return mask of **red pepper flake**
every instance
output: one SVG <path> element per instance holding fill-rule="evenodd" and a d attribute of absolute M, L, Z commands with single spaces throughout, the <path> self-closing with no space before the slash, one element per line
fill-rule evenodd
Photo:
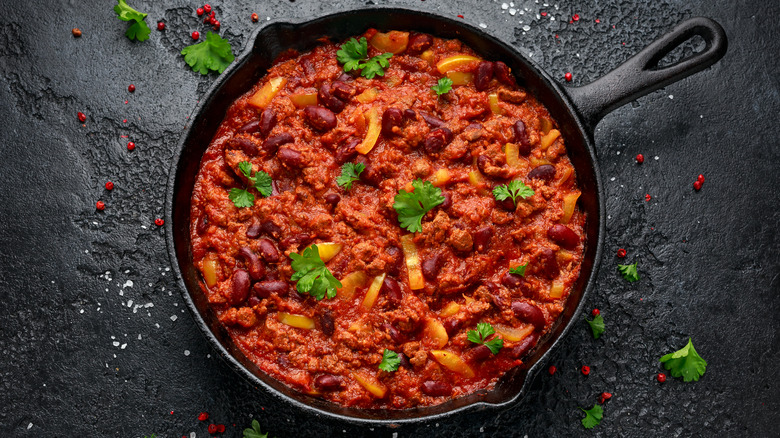
<path fill-rule="evenodd" d="M 658 373 L 657 376 L 657 380 L 659 383 L 663 383 L 665 382 L 667 377 L 666 376 L 664 373 Z"/>
<path fill-rule="evenodd" d="M 206 412 L 201 412 L 198 416 L 198 420 L 201 421 L 205 421 L 209 418 L 209 414 Z"/>
<path fill-rule="evenodd" d="M 565 75 L 565 79 L 567 82 L 571 82 L 572 78 L 572 73 L 568 72 L 566 72 Z"/>
<path fill-rule="evenodd" d="M 134 84 L 130 84 L 128 87 L 128 91 L 132 93 L 133 92 L 134 92 L 136 88 Z"/>
<path fill-rule="evenodd" d="M 72 35 L 77 38 L 81 37 L 82 35 L 82 31 L 78 28 L 73 28 L 72 31 Z"/>
<path fill-rule="evenodd" d="M 697 178 L 697 182 L 698 181 L 702 183 L 705 181 L 705 176 L 704 178 L 703 174 L 699 174 Z"/>
<path fill-rule="evenodd" d="M 78 112 L 77 115 L 79 121 L 83 123 L 85 122 L 87 117 L 86 116 L 83 112 Z"/>
<path fill-rule="evenodd" d="M 617 250 L 617 257 L 622 258 L 626 257 L 627 253 L 627 252 L 625 249 L 621 248 Z"/>
<path fill-rule="evenodd" d="M 251 18 L 252 22 L 258 22 L 259 18 L 257 13 L 252 13 Z"/>
<path fill-rule="evenodd" d="M 556 39 L 559 39 L 559 35 L 557 33 L 555 36 Z"/>
<path fill-rule="evenodd" d="M 106 181 L 105 188 L 108 190 L 113 190 L 114 186 L 114 183 L 110 181 L 108 181 L 107 183 Z"/>
<path fill-rule="evenodd" d="M 173 409 L 171 412 L 170 410 L 170 415 L 173 415 L 174 413 Z"/>
<path fill-rule="evenodd" d="M 693 184 L 694 189 L 697 191 L 699 191 L 702 187 L 702 183 L 699 181 L 695 181 Z"/>
<path fill-rule="evenodd" d="M 546 17 L 547 16 L 547 12 L 540 12 L 540 14 L 542 17 Z"/>
<path fill-rule="evenodd" d="M 458 13 L 457 17 L 462 19 L 465 17 L 463 15 L 459 14 Z"/>
<path fill-rule="evenodd" d="M 651 195 L 647 194 L 645 196 L 645 200 L 648 202 L 652 199 Z"/>
<path fill-rule="evenodd" d="M 164 225 L 164 220 L 161 218 L 156 218 L 154 222 L 156 226 L 158 226 L 159 227 Z"/>
<path fill-rule="evenodd" d="M 576 22 L 580 20 L 580 15 L 575 13 L 572 18 L 573 21 Z"/>
<path fill-rule="evenodd" d="M 636 157 L 636 161 L 638 164 L 642 164 L 644 162 L 644 158 L 643 154 L 637 154 Z"/>
<path fill-rule="evenodd" d="M 224 433 L 225 431 L 225 425 L 223 424 L 218 424 L 217 427 L 217 432 L 220 433 Z"/>
<path fill-rule="evenodd" d="M 598 308 L 594 308 L 592 311 L 592 315 L 595 317 L 599 315 L 600 315 L 600 310 Z"/>
<path fill-rule="evenodd" d="M 198 16 L 202 16 L 204 13 L 204 9 L 202 8 L 198 8 L 196 9 L 196 13 Z"/>
<path fill-rule="evenodd" d="M 552 365 L 548 368 L 548 371 L 550 375 L 554 375 L 557 370 L 556 366 Z"/>
<path fill-rule="evenodd" d="M 586 376 L 590 374 L 590 367 L 585 365 L 581 367 L 581 370 L 582 374 Z"/>
<path fill-rule="evenodd" d="M 595 19 L 595 23 L 600 23 L 600 20 L 599 19 Z"/>
<path fill-rule="evenodd" d="M 130 102 L 127 100 L 126 99 L 124 103 L 127 104 Z"/>
<path fill-rule="evenodd" d="M 612 394 L 607 392 L 603 392 L 600 396 L 599 399 L 599 403 L 602 404 L 603 404 L 610 399 L 611 399 L 612 395 Z"/>
<path fill-rule="evenodd" d="M 221 23 L 219 21 L 215 20 L 212 23 L 214 31 L 215 30 L 219 30 L 220 26 L 221 28 Z"/>
<path fill-rule="evenodd" d="M 163 21 L 157 23 L 157 30 L 160 31 L 164 31 L 166 26 L 166 25 Z"/>
<path fill-rule="evenodd" d="M 208 427 L 208 432 L 211 434 L 216 434 L 217 432 L 217 425 L 215 424 L 209 424 Z"/>
<path fill-rule="evenodd" d="M 136 145 L 135 144 L 135 143 L 131 141 L 127 143 L 127 149 L 130 151 L 134 150 Z"/>
<path fill-rule="evenodd" d="M 123 119 L 123 123 L 127 123 L 127 119 Z"/>
<path fill-rule="evenodd" d="M 208 14 L 211 13 L 212 13 L 212 6 L 209 4 L 205 4 L 203 7 L 203 11 Z"/>
<path fill-rule="evenodd" d="M 96 204 L 96 209 L 101 211 L 105 209 L 105 203 L 102 201 L 97 201 Z"/>
<path fill-rule="evenodd" d="M 197 31 L 193 31 L 191 35 L 192 39 L 194 40 L 198 40 L 200 36 L 199 32 Z"/>

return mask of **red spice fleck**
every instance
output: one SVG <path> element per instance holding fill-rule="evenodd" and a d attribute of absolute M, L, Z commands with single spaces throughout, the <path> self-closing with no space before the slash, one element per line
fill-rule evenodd
<path fill-rule="evenodd" d="M 212 8 L 210 4 L 205 4 L 203 7 L 203 9 L 207 14 L 212 12 Z"/>
<path fill-rule="evenodd" d="M 77 38 L 81 37 L 82 33 L 82 31 L 78 28 L 73 28 L 72 31 L 72 35 Z"/>
<path fill-rule="evenodd" d="M 697 191 L 699 191 L 700 190 L 702 186 L 702 182 L 697 180 L 693 184 L 694 189 Z"/>
<path fill-rule="evenodd" d="M 209 418 L 209 414 L 206 412 L 201 412 L 198 417 L 198 420 L 201 421 L 205 421 Z"/>
<path fill-rule="evenodd" d="M 101 210 L 101 211 L 105 209 L 105 205 L 103 201 L 98 201 L 97 200 L 96 205 L 97 210 Z"/>
<path fill-rule="evenodd" d="M 572 73 L 568 72 L 566 72 L 565 75 L 565 79 L 567 82 L 571 82 L 572 78 Z"/>
<path fill-rule="evenodd" d="M 127 123 L 127 119 L 123 119 L 123 123 Z"/>
<path fill-rule="evenodd" d="M 595 23 L 600 23 L 600 20 L 599 19 L 595 19 Z"/>
<path fill-rule="evenodd" d="M 590 374 L 590 367 L 585 365 L 581 367 L 581 370 L 582 374 L 586 376 Z"/>
<path fill-rule="evenodd" d="M 578 22 L 580 18 L 579 14 L 577 14 L 575 13 L 572 18 L 572 20 L 576 22 L 577 20 Z"/>
<path fill-rule="evenodd" d="M 623 258 L 627 255 L 627 251 L 625 249 L 621 248 L 617 250 L 617 257 L 622 258 Z"/>
<path fill-rule="evenodd" d="M 642 164 L 644 162 L 644 158 L 643 154 L 637 154 L 636 158 L 636 162 L 639 164 Z"/>
<path fill-rule="evenodd" d="M 557 370 L 556 366 L 552 365 L 551 365 L 548 370 L 548 371 L 550 375 L 554 375 Z"/>
<path fill-rule="evenodd" d="M 127 149 L 130 151 L 134 150 L 136 145 L 135 144 L 135 143 L 131 141 L 127 143 Z"/>
<path fill-rule="evenodd" d="M 170 415 L 173 415 L 174 413 L 173 409 L 171 412 L 170 410 Z"/>
<path fill-rule="evenodd" d="M 209 424 L 208 427 L 208 432 L 211 434 L 216 434 L 217 432 L 217 425 L 215 424 Z"/>
<path fill-rule="evenodd" d="M 159 227 L 164 225 L 164 220 L 161 218 L 156 218 L 154 222 L 155 222 L 155 225 Z"/>
<path fill-rule="evenodd" d="M 556 39 L 559 39 L 559 35 L 557 33 L 555 36 Z"/>
<path fill-rule="evenodd" d="M 647 194 L 645 196 L 645 200 L 648 202 L 652 199 L 651 195 Z"/>
<path fill-rule="evenodd" d="M 79 121 L 83 123 L 85 122 L 87 117 L 86 116 L 83 112 L 78 112 L 77 115 Z"/>
<path fill-rule="evenodd" d="M 607 392 L 603 392 L 600 396 L 599 399 L 599 403 L 602 404 L 603 404 L 610 399 L 611 399 L 612 395 L 612 394 Z"/>
<path fill-rule="evenodd" d="M 132 93 L 133 92 L 134 92 L 136 88 L 134 84 L 130 84 L 128 87 L 128 91 Z"/>
<path fill-rule="evenodd" d="M 210 19 L 215 19 L 215 13 L 216 12 L 212 11 L 209 16 Z"/>
<path fill-rule="evenodd" d="M 224 433 L 225 431 L 225 425 L 223 424 L 218 424 L 217 427 L 217 432 L 220 433 Z"/>
<path fill-rule="evenodd" d="M 160 31 L 164 31 L 166 26 L 166 25 L 163 21 L 157 23 L 157 30 Z"/>
<path fill-rule="evenodd" d="M 114 186 L 114 183 L 110 181 L 108 181 L 107 183 L 106 181 L 105 188 L 108 190 L 113 190 Z"/>
<path fill-rule="evenodd" d="M 214 30 L 219 30 L 220 26 L 221 28 L 221 23 L 218 21 L 216 20 L 212 23 L 213 25 Z"/>
<path fill-rule="evenodd" d="M 703 183 L 705 180 L 705 176 L 704 178 L 703 174 L 699 174 L 697 178 L 697 181 L 699 181 Z"/>
<path fill-rule="evenodd" d="M 594 308 L 592 311 L 592 314 L 594 317 L 600 315 L 600 310 L 598 308 Z"/>
<path fill-rule="evenodd" d="M 204 9 L 202 8 L 198 8 L 197 7 L 196 12 L 198 16 L 202 16 L 204 12 Z"/>
<path fill-rule="evenodd" d="M 254 22 L 258 22 L 259 19 L 258 14 L 254 13 L 251 16 L 251 20 Z"/>
<path fill-rule="evenodd" d="M 540 12 L 540 14 L 542 17 L 546 17 L 547 16 L 547 12 Z"/>
<path fill-rule="evenodd" d="M 462 19 L 465 17 L 463 15 L 459 14 L 458 13 L 457 17 Z"/>
<path fill-rule="evenodd" d="M 127 104 L 130 102 L 127 100 L 126 99 L 124 103 Z"/>
<path fill-rule="evenodd" d="M 199 32 L 197 31 L 193 31 L 191 35 L 192 39 L 194 40 L 198 40 L 200 36 Z"/>
<path fill-rule="evenodd" d="M 664 383 L 666 380 L 667 376 L 663 373 L 658 373 L 657 376 L 657 381 L 660 383 Z"/>

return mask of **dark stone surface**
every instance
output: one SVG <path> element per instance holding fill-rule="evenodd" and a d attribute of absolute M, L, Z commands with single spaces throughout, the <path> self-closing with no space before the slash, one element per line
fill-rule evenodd
<path fill-rule="evenodd" d="M 0 436 L 114 436 L 203 437 L 210 422 L 226 424 L 225 436 L 238 436 L 254 417 L 274 436 L 489 436 L 777 436 L 780 402 L 776 365 L 780 360 L 780 259 L 776 229 L 780 221 L 777 171 L 780 151 L 775 131 L 780 111 L 778 5 L 710 0 L 702 3 L 605 0 L 576 7 L 563 3 L 515 2 L 515 16 L 499 2 L 393 1 L 487 25 L 486 31 L 514 45 L 558 79 L 571 70 L 576 85 L 598 78 L 685 18 L 702 14 L 722 23 L 729 37 L 729 52 L 716 66 L 614 111 L 597 126 L 596 141 L 607 193 L 608 234 L 599 277 L 588 306 L 600 308 L 608 326 L 604 337 L 594 342 L 583 320 L 552 357 L 559 373 L 539 376 L 524 401 L 503 413 L 485 412 L 422 425 L 373 430 L 300 414 L 250 386 L 214 355 L 189 314 L 171 276 L 162 230 L 153 221 L 162 215 L 165 182 L 173 148 L 196 103 L 214 79 L 190 72 L 178 52 L 188 43 L 191 30 L 206 32 L 193 13 L 197 3 L 181 1 L 132 1 L 131 5 L 150 14 L 151 39 L 142 43 L 128 41 L 108 2 L 3 2 L 0 29 L 0 253 L 0 293 L 4 302 L 0 326 Z M 248 17 L 307 17 L 375 2 L 280 1 L 239 6 L 228 2 L 212 2 L 236 52 L 255 26 Z M 710 366 L 697 384 L 671 378 L 662 386 L 655 381 L 660 356 L 683 346 L 689 335 Z M 613 393 L 600 427 L 584 431 L 578 406 L 591 407 L 603 390 Z M 616 272 L 615 250 L 626 247 L 629 262 L 639 261 L 642 280 L 629 285 Z M 691 186 L 700 172 L 707 177 L 701 192 Z M 154 29 L 159 18 L 168 22 L 165 33 Z M 592 366 L 590 377 L 578 373 L 583 363 Z M 88 114 L 84 127 L 76 118 L 78 110 Z M 106 202 L 105 212 L 94 210 L 97 199 Z M 198 422 L 200 411 L 210 412 L 210 421 Z M 633 163 L 637 152 L 647 157 L 643 165 Z M 82 28 L 82 38 L 71 37 L 72 27 Z M 108 179 L 116 183 L 113 192 L 103 189 Z M 134 152 L 125 148 L 129 139 L 138 145 Z M 581 21 L 567 23 L 575 12 Z"/>

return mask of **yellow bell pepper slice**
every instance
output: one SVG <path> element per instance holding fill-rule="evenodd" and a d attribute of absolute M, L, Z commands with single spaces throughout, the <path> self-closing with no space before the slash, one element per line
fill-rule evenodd
<path fill-rule="evenodd" d="M 287 79 L 283 77 L 274 77 L 267 82 L 254 94 L 249 98 L 248 103 L 251 105 L 261 109 L 264 109 L 285 85 L 287 81 Z"/>

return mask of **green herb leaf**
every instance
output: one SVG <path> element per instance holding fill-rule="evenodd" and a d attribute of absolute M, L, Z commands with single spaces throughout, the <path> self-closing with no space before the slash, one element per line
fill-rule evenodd
<path fill-rule="evenodd" d="M 290 257 L 292 260 L 292 268 L 295 272 L 291 277 L 291 281 L 297 281 L 297 289 L 299 293 L 308 294 L 314 297 L 318 300 L 325 298 L 334 298 L 336 295 L 336 289 L 343 287 L 342 283 L 334 277 L 320 257 L 317 245 L 316 244 L 304 249 L 302 256 L 291 252 Z"/>
<path fill-rule="evenodd" d="M 603 417 L 603 410 L 601 406 L 596 403 L 593 408 L 587 410 L 580 408 L 582 411 L 586 413 L 586 417 L 581 420 L 583 426 L 587 429 L 591 429 L 596 426 L 599 425 Z"/>
<path fill-rule="evenodd" d="M 493 193 L 496 200 L 501 201 L 511 198 L 514 204 L 516 205 L 516 198 L 520 197 L 524 199 L 534 195 L 533 189 L 525 185 L 522 181 L 516 180 L 511 182 L 507 185 L 501 185 L 497 186 L 493 189 Z"/>
<path fill-rule="evenodd" d="M 340 176 L 336 180 L 337 184 L 343 187 L 348 190 L 351 189 L 352 182 L 359 180 L 359 176 L 365 169 L 365 165 L 361 163 L 345 163 L 342 167 L 342 171 Z"/>
<path fill-rule="evenodd" d="M 624 265 L 618 264 L 618 270 L 627 281 L 632 282 L 639 281 L 640 277 L 637 270 L 638 262 L 633 263 L 635 264 L 628 265 Z"/>
<path fill-rule="evenodd" d="M 380 76 L 384 76 L 384 68 L 389 67 L 389 59 L 394 55 L 388 52 L 374 57 L 363 63 L 358 64 L 361 71 L 361 75 L 368 79 L 373 79 L 376 75 Z"/>
<path fill-rule="evenodd" d="M 149 14 L 139 12 L 128 5 L 125 0 L 118 0 L 118 3 L 113 9 L 117 15 L 117 18 L 123 21 L 131 21 L 133 22 L 126 32 L 125 35 L 131 40 L 135 39 L 139 41 L 144 41 L 148 39 L 151 32 L 145 21 L 145 17 Z"/>
<path fill-rule="evenodd" d="M 598 339 L 603 332 L 605 331 L 605 327 L 603 317 L 600 315 L 598 315 L 592 319 L 594 320 L 589 320 L 585 318 L 586 322 L 590 325 L 594 339 Z"/>
<path fill-rule="evenodd" d="M 493 339 L 484 343 L 484 345 L 488 347 L 492 353 L 492 354 L 496 355 L 503 347 L 503 339 L 497 337 Z"/>
<path fill-rule="evenodd" d="M 666 355 L 660 358 L 660 362 L 664 363 L 664 367 L 669 371 L 673 377 L 683 377 L 685 382 L 696 381 L 704 374 L 706 370 L 707 362 L 702 358 L 698 354 L 694 348 L 690 337 L 688 344 L 680 350 Z"/>
<path fill-rule="evenodd" d="M 367 45 L 367 41 L 365 37 L 361 37 L 359 41 L 353 38 L 343 44 L 337 54 L 338 63 L 344 64 L 344 71 L 347 72 L 358 69 L 361 60 L 366 59 L 368 50 Z"/>
<path fill-rule="evenodd" d="M 243 434 L 243 438 L 268 438 L 268 433 L 263 434 L 260 428 L 259 422 L 256 420 L 252 420 L 251 427 L 244 429 Z"/>
<path fill-rule="evenodd" d="M 481 322 L 477 324 L 477 329 L 467 332 L 467 339 L 471 342 L 478 344 L 483 344 L 487 346 L 494 355 L 498 353 L 503 346 L 503 339 L 497 337 L 489 341 L 486 339 L 495 333 L 494 327 L 487 323 Z"/>
<path fill-rule="evenodd" d="M 254 187 L 264 197 L 269 197 L 272 193 L 272 180 L 269 174 L 263 171 L 256 172 L 254 176 L 251 175 L 252 169 L 252 164 L 248 161 L 243 161 L 238 164 L 239 170 L 249 181 L 249 188 Z M 229 199 L 234 202 L 235 206 L 240 208 L 245 207 L 250 207 L 254 205 L 254 196 L 246 189 L 231 188 L 229 195 Z"/>
<path fill-rule="evenodd" d="M 509 269 L 509 273 L 519 275 L 524 277 L 525 275 L 525 271 L 529 264 L 528 261 L 526 264 L 517 266 L 517 267 Z"/>
<path fill-rule="evenodd" d="M 416 179 L 411 183 L 415 191 L 411 192 L 401 189 L 394 199 L 394 203 L 393 207 L 397 213 L 401 227 L 406 229 L 411 232 L 417 232 L 422 231 L 422 226 L 421 222 L 423 215 L 435 207 L 443 203 L 445 199 L 442 195 L 441 189 L 433 186 L 431 182 Z"/>
<path fill-rule="evenodd" d="M 383 356 L 382 360 L 379 365 L 379 369 L 385 371 L 390 372 L 394 372 L 399 368 L 400 364 L 400 359 L 397 353 L 393 351 L 388 349 L 384 349 Z"/>
<path fill-rule="evenodd" d="M 235 58 L 232 52 L 232 48 L 228 40 L 223 38 L 216 34 L 209 31 L 204 41 L 184 48 L 180 53 L 185 56 L 185 61 L 194 71 L 199 72 L 203 75 L 207 75 L 211 71 L 215 71 L 222 73 Z"/>
<path fill-rule="evenodd" d="M 229 199 L 233 202 L 235 206 L 239 208 L 250 207 L 254 205 L 254 195 L 249 192 L 248 190 L 236 188 L 231 188 L 228 195 Z"/>
<path fill-rule="evenodd" d="M 432 90 L 436 92 L 439 96 L 449 92 L 452 88 L 453 82 L 450 78 L 445 77 L 439 79 L 437 85 L 431 87 Z"/>

